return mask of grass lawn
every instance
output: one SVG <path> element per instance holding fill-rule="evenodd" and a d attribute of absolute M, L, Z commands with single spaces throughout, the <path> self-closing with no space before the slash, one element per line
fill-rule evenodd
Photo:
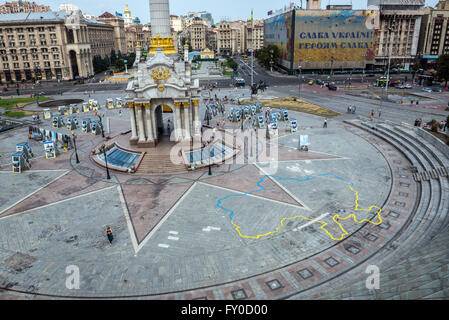
<path fill-rule="evenodd" d="M 197 64 L 196 68 L 192 68 L 192 70 L 197 70 L 201 69 L 201 63 L 197 63 Z"/>
<path fill-rule="evenodd" d="M 0 98 L 0 106 L 1 108 L 10 109 L 15 108 L 17 104 L 20 108 L 21 107 L 26 104 L 35 102 L 37 98 L 5 98 L 7 99 Z M 39 101 L 41 102 L 51 100 L 51 98 L 47 97 L 39 97 Z"/>
<path fill-rule="evenodd" d="M 234 72 L 232 71 L 223 71 L 222 74 L 224 76 L 230 76 L 234 75 Z"/>
<path fill-rule="evenodd" d="M 7 111 L 2 115 L 4 116 L 12 118 L 21 118 L 27 116 L 28 114 L 22 111 Z"/>
<path fill-rule="evenodd" d="M 242 104 L 251 104 L 257 101 L 261 102 L 264 107 L 277 108 L 284 108 L 290 110 L 311 114 L 329 118 L 340 116 L 341 114 L 337 112 L 331 110 L 308 102 L 295 97 L 287 97 L 283 98 L 268 100 L 259 100 L 243 101 Z"/>

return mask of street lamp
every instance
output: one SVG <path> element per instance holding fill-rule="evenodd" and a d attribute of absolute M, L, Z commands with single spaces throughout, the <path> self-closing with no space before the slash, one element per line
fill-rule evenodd
<path fill-rule="evenodd" d="M 301 84 L 302 70 L 302 66 L 300 66 L 298 67 L 299 71 L 299 77 L 298 81 L 299 89 L 299 97 L 300 99 L 301 89 Z"/>
<path fill-rule="evenodd" d="M 215 134 L 216 130 L 215 127 L 213 130 L 213 134 L 209 142 L 208 147 L 209 155 L 208 153 L 209 157 L 209 162 L 208 175 L 212 175 L 211 166 L 211 146 L 214 139 Z"/>
<path fill-rule="evenodd" d="M 108 167 L 106 152 L 106 147 L 104 143 L 100 148 L 100 151 L 103 152 L 105 163 L 107 175 L 107 179 L 109 180 L 111 179 Z"/>
<path fill-rule="evenodd" d="M 76 141 L 76 137 L 77 137 L 74 133 L 72 134 L 74 146 L 75 150 L 76 160 L 77 165 L 78 164 L 80 163 L 79 158 L 77 152 Z"/>
<path fill-rule="evenodd" d="M 105 138 L 103 126 L 102 118 L 98 113 L 97 115 L 99 118 L 101 131 L 102 133 L 102 137 Z"/>

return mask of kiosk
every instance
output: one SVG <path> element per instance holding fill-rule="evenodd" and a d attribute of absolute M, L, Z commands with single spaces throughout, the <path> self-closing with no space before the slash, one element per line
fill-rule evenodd
<path fill-rule="evenodd" d="M 28 160 L 25 158 L 24 153 L 17 153 L 12 155 L 12 165 L 13 173 L 21 173 L 24 169 L 28 169 L 31 168 L 31 167 Z"/>
<path fill-rule="evenodd" d="M 32 151 L 30 146 L 29 146 L 28 142 L 23 142 L 25 143 L 16 144 L 16 152 L 19 154 L 23 154 L 26 160 L 28 160 L 32 157 L 34 157 L 34 155 Z"/>
<path fill-rule="evenodd" d="M 265 122 L 264 118 L 262 114 L 257 114 L 257 115 L 253 120 L 253 126 L 254 126 L 261 129 L 265 128 Z"/>
<path fill-rule="evenodd" d="M 83 119 L 81 124 L 81 128 L 83 133 L 87 133 L 90 132 L 91 128 L 91 122 L 90 118 L 85 118 L 87 119 Z"/>
<path fill-rule="evenodd" d="M 108 109 L 113 109 L 114 107 L 114 103 L 113 99 L 109 98 L 108 100 L 107 98 L 107 102 L 106 105 Z"/>
<path fill-rule="evenodd" d="M 53 118 L 52 123 L 52 127 L 55 128 L 59 128 L 63 126 L 64 125 L 63 122 L 62 116 L 58 115 L 54 115 Z"/>
<path fill-rule="evenodd" d="M 255 101 L 257 102 L 254 102 L 255 107 L 256 105 L 256 113 L 260 113 L 262 112 L 262 108 L 263 106 L 261 102 Z"/>
<path fill-rule="evenodd" d="M 83 112 L 88 112 L 90 111 L 90 107 L 89 103 L 84 103 L 83 102 L 82 107 Z"/>
<path fill-rule="evenodd" d="M 56 150 L 55 145 L 53 141 L 46 141 L 48 142 L 44 142 L 44 147 L 46 158 L 47 159 L 52 158 L 56 158 Z"/>
<path fill-rule="evenodd" d="M 269 138 L 273 138 L 277 136 L 278 136 L 278 126 L 277 122 L 273 121 L 268 125 L 268 128 Z"/>
<path fill-rule="evenodd" d="M 291 133 L 297 132 L 298 126 L 297 120 L 295 119 L 291 119 L 290 122 L 290 129 Z"/>
<path fill-rule="evenodd" d="M 92 121 L 91 124 L 91 133 L 95 135 L 101 134 L 101 127 L 102 125 L 100 121 Z"/>
<path fill-rule="evenodd" d="M 67 129 L 69 130 L 73 130 L 77 129 L 77 123 L 75 122 L 76 118 L 74 117 L 68 117 L 67 120 Z"/>
<path fill-rule="evenodd" d="M 123 105 L 123 100 L 120 98 L 116 98 L 116 108 L 121 108 Z"/>
<path fill-rule="evenodd" d="M 300 135 L 299 144 L 299 150 L 302 151 L 308 151 L 308 146 L 310 145 L 308 135 Z"/>
<path fill-rule="evenodd" d="M 52 117 L 53 116 L 51 111 L 49 110 L 51 109 L 44 109 L 43 114 L 43 118 L 46 119 L 51 119 Z"/>
<path fill-rule="evenodd" d="M 281 107 L 280 112 L 280 120 L 283 121 L 288 121 L 288 110 L 286 109 L 282 109 Z"/>

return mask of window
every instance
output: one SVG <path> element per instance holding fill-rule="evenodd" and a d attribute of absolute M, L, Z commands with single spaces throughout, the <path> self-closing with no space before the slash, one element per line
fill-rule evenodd
<path fill-rule="evenodd" d="M 51 45 L 57 45 L 58 44 L 57 40 L 51 40 Z"/>
<path fill-rule="evenodd" d="M 21 68 L 20 67 L 19 63 L 14 63 L 13 66 L 15 69 Z"/>
<path fill-rule="evenodd" d="M 13 61 L 18 61 L 18 56 L 17 55 L 13 55 L 12 58 Z"/>
<path fill-rule="evenodd" d="M 59 67 L 60 65 L 60 61 L 55 61 L 54 64 L 55 67 Z"/>
<path fill-rule="evenodd" d="M 23 33 L 24 31 L 24 29 L 22 28 L 18 28 L 15 30 L 19 33 Z"/>
<path fill-rule="evenodd" d="M 27 62 L 24 63 L 24 68 L 30 68 L 30 64 Z"/>
<path fill-rule="evenodd" d="M 50 26 L 49 28 L 48 26 L 48 31 L 53 32 L 56 30 L 55 26 Z"/>
<path fill-rule="evenodd" d="M 40 67 L 40 63 L 38 62 L 34 62 L 33 64 L 35 68 L 39 68 Z"/>
<path fill-rule="evenodd" d="M 13 31 L 13 29 L 11 28 L 7 28 L 5 29 L 6 33 L 12 33 Z"/>
<path fill-rule="evenodd" d="M 56 39 L 56 34 L 50 34 L 50 39 Z"/>
<path fill-rule="evenodd" d="M 25 36 L 24 35 L 20 35 L 18 36 L 19 40 L 25 40 Z"/>
<path fill-rule="evenodd" d="M 33 60 L 39 60 L 39 56 L 37 55 L 33 55 L 32 58 L 33 56 Z"/>
<path fill-rule="evenodd" d="M 23 61 L 28 61 L 28 55 L 23 55 L 22 58 Z"/>
<path fill-rule="evenodd" d="M 36 38 L 37 37 L 33 34 L 30 34 L 29 37 L 30 40 L 35 40 Z"/>
<path fill-rule="evenodd" d="M 50 62 L 49 61 L 45 61 L 44 64 L 45 67 L 50 67 Z"/>
<path fill-rule="evenodd" d="M 38 32 L 44 32 L 45 30 L 45 28 L 43 27 L 38 27 L 37 30 L 38 28 Z"/>
<path fill-rule="evenodd" d="M 8 40 L 14 40 L 14 36 L 12 35 L 8 35 Z"/>
<path fill-rule="evenodd" d="M 48 52 L 48 49 L 46 48 L 41 48 L 41 51 L 44 53 Z"/>
<path fill-rule="evenodd" d="M 50 51 L 54 52 L 58 52 L 58 48 L 56 47 L 54 47 L 50 49 L 52 50 Z"/>
<path fill-rule="evenodd" d="M 47 42 L 45 41 L 40 41 L 41 46 L 46 46 L 47 44 Z"/>
<path fill-rule="evenodd" d="M 39 38 L 41 39 L 45 39 L 45 34 L 39 34 Z"/>
<path fill-rule="evenodd" d="M 27 30 L 29 32 L 34 32 L 34 28 L 32 27 L 28 27 Z"/>
<path fill-rule="evenodd" d="M 32 48 L 31 51 L 31 53 L 37 53 L 37 49 L 36 48 Z"/>
<path fill-rule="evenodd" d="M 3 66 L 4 69 L 9 69 L 9 64 L 8 63 L 4 63 Z"/>
<path fill-rule="evenodd" d="M 50 59 L 49 58 L 49 55 L 43 55 L 43 59 L 46 60 Z"/>
<path fill-rule="evenodd" d="M 27 49 L 20 49 L 20 53 L 22 54 L 26 54 L 27 53 Z"/>
<path fill-rule="evenodd" d="M 59 58 L 59 54 L 54 54 L 53 57 L 53 59 L 58 60 Z"/>
<path fill-rule="evenodd" d="M 8 61 L 8 56 L 2 56 L 2 61 Z"/>
<path fill-rule="evenodd" d="M 9 45 L 11 47 L 15 47 L 15 42 L 10 42 Z"/>

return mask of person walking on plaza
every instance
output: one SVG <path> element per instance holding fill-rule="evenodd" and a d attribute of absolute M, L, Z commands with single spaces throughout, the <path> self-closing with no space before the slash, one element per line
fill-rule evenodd
<path fill-rule="evenodd" d="M 106 232 L 107 237 L 110 244 L 112 247 L 112 242 L 114 238 L 113 236 L 111 227 L 107 227 Z"/>
<path fill-rule="evenodd" d="M 120 118 L 122 115 L 122 110 L 120 108 L 119 113 Z"/>
<path fill-rule="evenodd" d="M 370 117 L 371 115 L 371 119 L 373 122 L 375 114 L 374 109 L 373 108 L 371 111 Z"/>
<path fill-rule="evenodd" d="M 327 128 L 327 118 L 325 118 L 323 126 L 323 128 Z"/>

